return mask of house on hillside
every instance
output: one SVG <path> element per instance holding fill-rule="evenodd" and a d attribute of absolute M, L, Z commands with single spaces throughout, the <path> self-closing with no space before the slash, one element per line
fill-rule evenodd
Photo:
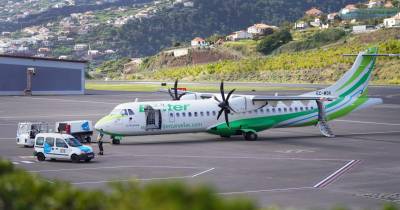
<path fill-rule="evenodd" d="M 77 44 L 74 46 L 74 50 L 76 51 L 80 51 L 85 50 L 89 47 L 88 46 L 87 44 Z"/>
<path fill-rule="evenodd" d="M 268 24 L 259 23 L 254 25 L 249 27 L 248 26 L 247 33 L 252 34 L 253 37 L 256 36 L 268 35 L 273 33 L 274 31 L 278 29 L 278 27 L 274 26 L 266 25 Z"/>
<path fill-rule="evenodd" d="M 328 21 L 334 21 L 335 19 L 339 17 L 338 13 L 329 13 L 327 16 Z"/>
<path fill-rule="evenodd" d="M 386 28 L 400 27 L 400 13 L 399 13 L 394 16 L 393 17 L 384 19 L 384 22 L 383 23 Z"/>
<path fill-rule="evenodd" d="M 238 31 L 234 32 L 226 37 L 226 40 L 231 41 L 235 41 L 245 39 L 252 39 L 253 37 L 253 35 L 244 30 L 240 30 L 242 31 Z"/>
<path fill-rule="evenodd" d="M 207 46 L 207 45 L 206 41 L 202 38 L 201 37 L 198 37 L 194 38 L 191 42 L 191 46 L 194 47 L 198 47 Z"/>
<path fill-rule="evenodd" d="M 393 1 L 387 1 L 384 6 L 386 8 L 393 8 L 394 6 L 392 2 Z"/>
<path fill-rule="evenodd" d="M 312 8 L 305 12 L 305 13 L 307 16 L 318 17 L 322 15 L 323 13 L 322 11 L 314 7 Z"/>
<path fill-rule="evenodd" d="M 309 27 L 308 23 L 307 23 L 304 21 L 299 21 L 295 23 L 294 28 L 294 29 L 301 30 L 307 29 Z"/>
<path fill-rule="evenodd" d="M 346 7 L 341 10 L 340 13 L 342 14 L 346 14 L 352 12 L 356 10 L 357 10 L 359 9 L 355 6 L 357 5 L 351 4 L 347 5 L 346 6 Z"/>
<path fill-rule="evenodd" d="M 372 8 L 383 7 L 385 3 L 383 0 L 370 0 L 368 4 L 367 3 L 368 8 Z"/>
<path fill-rule="evenodd" d="M 322 23 L 320 19 L 321 18 L 315 18 L 314 21 L 311 21 L 310 24 L 312 27 L 320 27 Z"/>

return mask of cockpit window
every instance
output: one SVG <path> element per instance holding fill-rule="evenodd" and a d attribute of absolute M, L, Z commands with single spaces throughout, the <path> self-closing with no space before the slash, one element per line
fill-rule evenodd
<path fill-rule="evenodd" d="M 115 109 L 113 110 L 112 110 L 110 114 L 115 114 L 128 115 L 128 111 L 125 109 Z"/>
<path fill-rule="evenodd" d="M 128 109 L 129 116 L 130 115 L 134 115 L 134 112 L 130 109 Z"/>

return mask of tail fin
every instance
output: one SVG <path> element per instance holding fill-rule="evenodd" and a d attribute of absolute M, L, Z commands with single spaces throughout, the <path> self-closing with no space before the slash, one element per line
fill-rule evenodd
<path fill-rule="evenodd" d="M 322 90 L 316 91 L 317 95 L 331 95 L 341 97 L 352 95 L 359 96 L 366 93 L 368 89 L 368 84 L 371 77 L 371 74 L 375 66 L 376 56 L 369 56 L 374 55 L 378 53 L 378 49 L 375 47 L 367 49 L 367 51 L 361 52 L 357 55 L 357 57 L 353 65 L 350 70 L 345 73 L 336 83 Z"/>

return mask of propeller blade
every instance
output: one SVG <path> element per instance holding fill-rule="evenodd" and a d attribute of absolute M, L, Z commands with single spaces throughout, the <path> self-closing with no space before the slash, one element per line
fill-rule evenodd
<path fill-rule="evenodd" d="M 228 105 L 228 107 L 227 105 L 228 109 L 235 113 L 237 112 L 233 109 L 233 108 Z"/>
<path fill-rule="evenodd" d="M 168 92 L 173 100 L 175 100 L 173 93 L 172 94 L 171 89 L 168 89 Z"/>
<path fill-rule="evenodd" d="M 217 119 L 218 121 L 221 115 L 224 110 L 225 109 L 221 109 L 218 113 Z"/>
<path fill-rule="evenodd" d="M 224 112 L 225 116 L 225 120 L 228 127 L 230 127 L 229 122 L 228 116 L 228 112 L 226 111 Z"/>
<path fill-rule="evenodd" d="M 221 103 L 221 102 L 218 98 L 214 96 L 214 98 L 217 102 Z"/>
<path fill-rule="evenodd" d="M 178 88 L 177 90 L 178 86 L 178 79 L 176 79 L 174 85 L 175 100 L 179 100 L 178 95 Z"/>
<path fill-rule="evenodd" d="M 226 100 L 228 102 L 229 99 L 233 92 L 235 91 L 236 89 L 231 90 L 228 94 Z M 229 104 L 229 103 L 228 104 Z"/>
<path fill-rule="evenodd" d="M 227 101 L 225 100 L 224 87 L 224 83 L 222 79 L 220 86 L 220 90 L 223 102 L 224 101 Z"/>

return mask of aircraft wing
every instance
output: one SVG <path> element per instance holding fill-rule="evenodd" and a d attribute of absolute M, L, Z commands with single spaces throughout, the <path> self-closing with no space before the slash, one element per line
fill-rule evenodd
<path fill-rule="evenodd" d="M 337 97 L 329 96 L 255 96 L 251 99 L 255 102 L 256 101 L 302 101 L 319 100 L 324 100 L 331 101 L 335 99 Z"/>

